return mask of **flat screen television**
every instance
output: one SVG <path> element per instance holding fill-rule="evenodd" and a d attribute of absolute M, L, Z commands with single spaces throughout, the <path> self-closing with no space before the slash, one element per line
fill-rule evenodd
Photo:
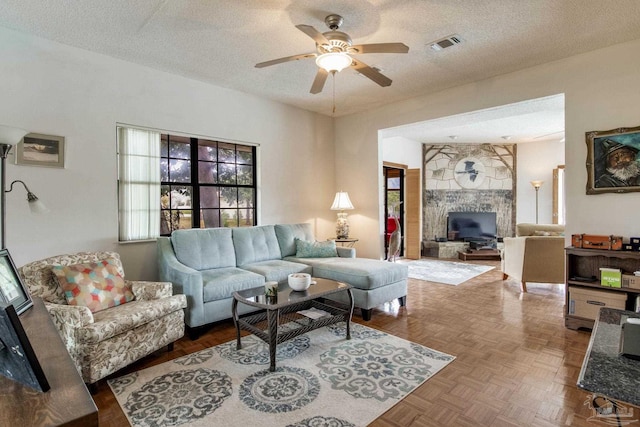
<path fill-rule="evenodd" d="M 480 240 L 489 239 L 494 239 L 497 233 L 496 216 L 496 212 L 449 212 L 447 220 L 447 236 L 448 240 L 470 241 L 476 239 Z"/>

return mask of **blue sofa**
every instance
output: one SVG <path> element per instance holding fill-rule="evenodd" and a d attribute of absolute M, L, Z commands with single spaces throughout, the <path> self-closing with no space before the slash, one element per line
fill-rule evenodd
<path fill-rule="evenodd" d="M 369 320 L 373 308 L 383 303 L 398 298 L 403 306 L 406 300 L 408 268 L 404 265 L 370 259 L 356 258 L 354 248 L 335 247 L 338 256 L 313 258 L 297 256 L 297 239 L 308 242 L 315 242 L 311 224 L 283 224 L 236 228 L 219 228 L 175 230 L 171 236 L 158 238 L 158 263 L 160 280 L 173 282 L 174 293 L 187 295 L 187 305 L 184 321 L 189 328 L 194 328 L 231 317 L 232 292 L 262 286 L 266 280 L 286 283 L 289 274 L 303 272 L 313 276 L 344 282 L 352 286 L 355 307 L 361 308 L 364 320 Z M 240 314 L 251 311 L 252 307 L 239 305 Z M 347 303 L 347 297 L 337 294 L 336 299 Z"/>

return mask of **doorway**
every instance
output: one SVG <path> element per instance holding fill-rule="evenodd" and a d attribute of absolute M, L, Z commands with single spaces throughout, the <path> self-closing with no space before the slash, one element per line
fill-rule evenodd
<path fill-rule="evenodd" d="M 400 251 L 398 255 L 400 257 L 404 256 L 404 221 L 404 211 L 403 207 L 404 203 L 405 169 L 402 165 L 391 165 L 385 162 L 383 167 L 384 183 L 385 239 L 385 259 L 389 259 L 389 243 L 391 235 L 399 226 L 401 237 Z"/>

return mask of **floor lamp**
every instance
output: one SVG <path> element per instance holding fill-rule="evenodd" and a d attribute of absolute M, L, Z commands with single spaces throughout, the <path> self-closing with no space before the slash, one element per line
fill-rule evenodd
<path fill-rule="evenodd" d="M 531 185 L 534 187 L 536 194 L 536 224 L 538 224 L 538 200 L 539 190 L 543 183 L 543 181 L 539 180 L 533 180 L 535 181 L 531 181 Z"/>
<path fill-rule="evenodd" d="M 1 249 L 5 249 L 6 211 L 6 193 L 11 192 L 14 184 L 19 183 L 23 185 L 27 193 L 27 198 L 31 211 L 35 213 L 47 212 L 47 209 L 29 189 L 24 182 L 20 180 L 16 180 L 11 183 L 9 190 L 6 190 L 6 159 L 13 145 L 17 144 L 29 131 L 9 126 L 0 125 L 0 162 L 1 166 L 0 181 L 0 236 Z"/>

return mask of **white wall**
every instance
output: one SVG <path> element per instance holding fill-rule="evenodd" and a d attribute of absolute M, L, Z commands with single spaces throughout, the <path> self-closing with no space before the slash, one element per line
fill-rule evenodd
<path fill-rule="evenodd" d="M 521 143 L 517 147 L 517 155 L 518 161 L 517 165 L 516 214 L 516 223 L 535 223 L 536 218 L 535 195 L 535 190 L 531 184 L 532 180 L 543 180 L 543 184 L 539 190 L 538 199 L 538 223 L 543 224 L 553 224 L 553 170 L 559 165 L 563 165 L 565 160 L 565 144 L 557 141 Z"/>
<path fill-rule="evenodd" d="M 66 168 L 60 169 L 13 165 L 13 156 L 8 158 L 7 180 L 22 179 L 52 211 L 48 215 L 36 217 L 29 214 L 25 194 L 20 187 L 7 195 L 7 246 L 17 265 L 57 254 L 89 250 L 117 250 L 122 256 L 127 277 L 131 279 L 152 279 L 156 277 L 155 243 L 117 244 L 117 202 L 116 123 L 125 123 L 216 138 L 259 144 L 259 223 L 312 222 L 319 237 L 334 234 L 334 213 L 329 208 L 336 190 L 334 169 L 333 126 L 331 118 L 226 89 L 162 72 L 0 28 L 0 123 L 40 133 L 66 136 Z"/>
<path fill-rule="evenodd" d="M 417 141 L 402 137 L 389 137 L 381 139 L 382 159 L 384 162 L 388 162 L 406 165 L 410 169 L 418 169 L 422 170 L 422 144 Z"/>
<path fill-rule="evenodd" d="M 378 205 L 381 195 L 380 155 L 377 146 L 377 130 L 561 93 L 565 93 L 565 144 L 567 224 L 566 233 L 617 234 L 627 237 L 637 235 L 640 231 L 636 219 L 640 198 L 638 193 L 586 195 L 586 155 L 585 132 L 640 125 L 637 105 L 640 98 L 640 39 L 550 63 L 397 103 L 366 112 L 336 119 L 336 172 L 338 182 L 350 184 L 342 187 L 359 198 L 353 202 L 359 205 L 358 215 L 350 215 L 351 233 L 362 237 L 358 245 L 359 255 L 379 257 L 383 254 L 383 213 Z M 611 66 L 620 63 L 620 58 L 625 58 L 625 66 Z M 611 209 L 616 211 L 612 220 Z"/>

